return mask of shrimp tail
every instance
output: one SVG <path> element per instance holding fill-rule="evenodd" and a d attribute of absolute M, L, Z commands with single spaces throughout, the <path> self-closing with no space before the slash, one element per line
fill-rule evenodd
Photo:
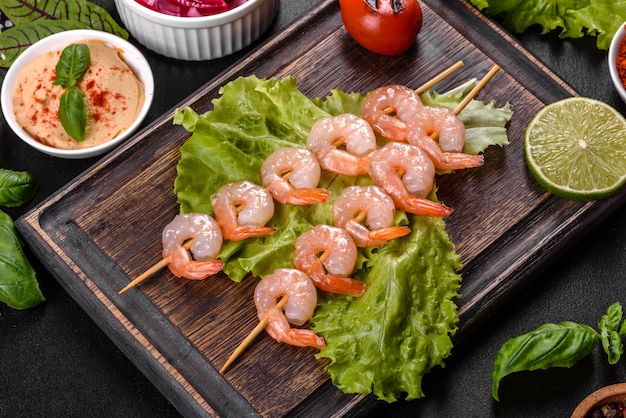
<path fill-rule="evenodd" d="M 450 215 L 453 211 L 453 209 L 428 199 L 420 198 L 410 195 L 404 196 L 400 199 L 394 199 L 398 208 L 407 212 L 417 215 L 421 215 L 437 217 L 444 217 Z"/>
<path fill-rule="evenodd" d="M 369 237 L 373 240 L 378 240 L 386 242 L 393 239 L 408 235 L 411 231 L 408 226 L 393 226 L 375 230 L 369 231 Z"/>
<path fill-rule="evenodd" d="M 276 228 L 272 227 L 262 226 L 238 226 L 230 230 L 224 230 L 224 238 L 233 241 L 239 241 L 254 237 L 265 237 L 271 235 L 276 232 Z"/>
<path fill-rule="evenodd" d="M 368 157 L 359 157 L 334 148 L 331 148 L 320 155 L 319 160 L 323 168 L 331 172 L 349 176 L 356 176 L 367 173 L 369 168 L 370 158 Z"/>
<path fill-rule="evenodd" d="M 355 243 L 358 247 L 377 247 L 384 244 L 390 240 L 404 236 L 410 233 L 410 228 L 406 226 L 396 226 L 388 227 L 376 230 L 370 230 L 362 224 L 359 223 L 354 220 L 350 220 L 343 226 L 353 238 Z"/>
<path fill-rule="evenodd" d="M 295 189 L 289 186 L 287 182 L 278 181 L 268 185 L 267 189 L 277 201 L 283 204 L 300 205 L 308 205 L 327 202 L 330 198 L 330 194 L 328 190 L 321 188 L 299 189 Z"/>
<path fill-rule="evenodd" d="M 289 198 L 287 203 L 295 205 L 305 205 L 319 203 L 323 203 L 329 201 L 330 197 L 330 193 L 327 189 L 321 188 L 312 188 L 310 189 L 298 189 L 294 190 L 291 197 Z"/>
<path fill-rule="evenodd" d="M 484 159 L 483 155 L 474 155 L 462 153 L 455 153 L 451 152 L 449 153 L 442 153 L 439 159 L 433 159 L 433 162 L 436 168 L 446 170 L 456 170 L 479 167 L 484 164 Z"/>
<path fill-rule="evenodd" d="M 310 276 L 315 286 L 322 290 L 330 293 L 341 294 L 357 297 L 363 296 L 367 290 L 367 284 L 359 280 L 338 276 L 320 273 L 317 273 Z"/>
<path fill-rule="evenodd" d="M 325 348 L 325 340 L 321 336 L 310 330 L 295 328 L 290 328 L 280 333 L 274 333 L 272 327 L 268 326 L 266 329 L 269 335 L 276 340 L 291 345 L 301 347 L 306 347 Z"/>
<path fill-rule="evenodd" d="M 372 121 L 372 126 L 374 130 L 384 137 L 388 139 L 400 142 L 407 142 L 407 127 L 404 122 L 390 115 L 382 114 L 376 120 Z"/>
<path fill-rule="evenodd" d="M 282 312 L 276 308 L 273 308 L 267 312 L 268 325 L 265 328 L 266 331 L 274 340 L 299 347 L 305 347 L 309 346 L 319 348 L 325 347 L 325 343 L 324 339 L 313 331 L 308 329 L 292 328 L 291 327 Z"/>

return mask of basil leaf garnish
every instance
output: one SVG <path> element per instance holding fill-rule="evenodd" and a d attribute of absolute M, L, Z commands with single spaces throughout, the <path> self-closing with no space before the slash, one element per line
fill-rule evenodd
<path fill-rule="evenodd" d="M 77 142 L 81 142 L 85 139 L 85 135 L 87 119 L 87 108 L 83 93 L 76 86 L 89 67 L 90 63 L 90 50 L 86 44 L 71 44 L 63 50 L 56 66 L 56 78 L 53 84 L 60 85 L 67 90 L 61 96 L 59 108 L 59 119 L 63 128 L 68 135 Z"/>
<path fill-rule="evenodd" d="M 74 87 L 87 70 L 90 64 L 90 50 L 86 44 L 71 44 L 63 50 L 56 66 L 56 80 L 52 83 L 55 85 L 60 85 L 66 89 Z"/>
<path fill-rule="evenodd" d="M 497 353 L 492 374 L 492 396 L 499 401 L 498 393 L 500 380 L 511 373 L 522 371 L 529 371 L 554 367 L 570 367 L 583 358 L 590 354 L 597 344 L 600 336 L 592 327 L 571 322 L 563 322 L 559 324 L 546 323 L 533 331 L 511 339 L 504 343 Z"/>
<path fill-rule="evenodd" d="M 15 171 L 4 169 L 0 169 L 0 205 L 8 207 L 17 207 L 31 199 L 37 190 L 40 182 L 31 174 L 25 171 Z"/>
<path fill-rule="evenodd" d="M 59 110 L 59 119 L 64 129 L 69 136 L 76 141 L 79 142 L 83 141 L 85 138 L 87 115 L 87 106 L 84 98 L 84 94 L 76 87 L 71 87 L 61 95 Z"/>
<path fill-rule="evenodd" d="M 0 300 L 15 309 L 24 309 L 33 307 L 45 300 L 36 279 L 36 273 L 26 257 L 20 244 L 15 226 L 10 216 L 0 210 Z"/>
<path fill-rule="evenodd" d="M 616 302 L 608 308 L 606 314 L 602 316 L 599 325 L 600 335 L 602 346 L 608 357 L 609 364 L 616 364 L 623 353 L 623 345 L 621 340 L 621 336 L 624 332 L 622 323 L 623 311 L 621 304 Z"/>

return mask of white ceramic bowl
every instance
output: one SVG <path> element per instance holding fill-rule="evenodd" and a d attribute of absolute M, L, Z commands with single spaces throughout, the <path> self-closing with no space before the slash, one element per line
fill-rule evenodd
<path fill-rule="evenodd" d="M 608 55 L 608 63 L 611 79 L 619 95 L 624 102 L 626 102 L 626 90 L 624 87 L 623 83 L 618 74 L 616 61 L 619 51 L 620 43 L 626 38 L 626 22 L 621 25 L 615 34 L 610 45 Z"/>
<path fill-rule="evenodd" d="M 140 51 L 130 43 L 119 37 L 108 33 L 92 30 L 72 30 L 51 35 L 35 43 L 19 56 L 9 69 L 5 77 L 0 94 L 1 107 L 6 121 L 13 131 L 25 142 L 37 150 L 53 156 L 70 159 L 77 159 L 93 157 L 109 151 L 127 139 L 140 126 L 148 112 L 154 96 L 154 80 L 150 65 Z M 122 57 L 145 87 L 145 100 L 138 116 L 131 126 L 114 138 L 106 143 L 88 148 L 78 149 L 60 149 L 45 145 L 31 137 L 17 122 L 13 107 L 13 98 L 18 82 L 19 73 L 30 61 L 48 52 L 62 50 L 70 44 L 87 40 L 99 40 L 111 45 L 123 51 Z"/>
<path fill-rule="evenodd" d="M 279 0 L 250 0 L 235 8 L 219 14 L 200 17 L 178 17 L 157 12 L 141 5 L 134 0 L 115 0 L 116 7 L 122 21 L 131 34 L 141 43 L 151 50 L 171 58 L 192 61 L 207 60 L 226 56 L 242 49 L 257 39 L 269 26 L 277 13 Z"/>

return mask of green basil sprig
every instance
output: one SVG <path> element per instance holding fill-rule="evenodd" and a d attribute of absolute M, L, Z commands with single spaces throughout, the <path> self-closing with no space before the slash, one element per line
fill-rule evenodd
<path fill-rule="evenodd" d="M 492 373 L 492 395 L 494 399 L 499 400 L 498 392 L 501 379 L 514 372 L 544 369 L 555 367 L 571 367 L 583 358 L 590 354 L 600 341 L 608 357 L 609 364 L 614 364 L 618 362 L 623 352 L 622 336 L 626 333 L 626 324 L 623 320 L 623 310 L 620 302 L 614 302 L 608 309 L 599 322 L 599 332 L 588 326 L 571 322 L 564 322 L 557 324 L 545 324 L 530 332 L 508 340 L 501 347 L 497 352 Z"/>
<path fill-rule="evenodd" d="M 90 50 L 86 44 L 71 44 L 63 50 L 56 67 L 56 79 L 52 84 L 59 85 L 66 89 L 60 100 L 59 113 L 59 119 L 66 133 L 77 142 L 82 142 L 85 138 L 87 116 L 87 106 L 84 98 L 84 94 L 75 86 L 87 70 L 90 64 Z"/>
<path fill-rule="evenodd" d="M 14 223 L 10 216 L 4 212 L 0 210 L 0 301 L 15 309 L 24 309 L 33 307 L 45 300 L 39 288 L 33 268 L 23 252 Z M 22 172 L 0 169 L 0 205 L 10 207 L 19 206 L 32 198 L 40 184 L 29 172 Z"/>

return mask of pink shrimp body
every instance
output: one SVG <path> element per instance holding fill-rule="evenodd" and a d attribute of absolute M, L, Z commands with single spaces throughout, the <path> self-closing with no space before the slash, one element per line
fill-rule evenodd
<path fill-rule="evenodd" d="M 306 205 L 325 202 L 329 200 L 329 190 L 317 187 L 321 177 L 321 168 L 314 154 L 308 149 L 285 147 L 278 149 L 265 159 L 261 169 L 262 183 L 277 201 L 284 204 L 301 205 Z"/>
<path fill-rule="evenodd" d="M 274 202 L 272 196 L 265 188 L 248 181 L 240 181 L 222 186 L 215 195 L 212 202 L 215 218 L 222 231 L 224 239 L 236 241 L 258 236 L 267 236 L 273 234 L 276 230 L 272 227 L 264 226 L 272 217 L 274 213 Z"/>
<path fill-rule="evenodd" d="M 163 257 L 169 259 L 168 268 L 177 277 L 182 277 L 193 280 L 200 280 L 217 273 L 223 269 L 223 262 L 216 259 L 221 249 L 223 238 L 220 228 L 216 221 L 209 215 L 200 213 L 193 214 L 179 214 L 165 227 L 162 233 Z M 189 239 L 193 240 L 189 252 L 183 247 L 183 243 Z"/>
<path fill-rule="evenodd" d="M 450 109 L 424 106 L 417 116 L 407 122 L 407 142 L 424 150 L 432 160 L 436 168 L 452 170 L 476 167 L 483 165 L 483 156 L 462 153 L 465 139 L 465 125 Z"/>
<path fill-rule="evenodd" d="M 260 321 L 267 317 L 268 323 L 265 329 L 271 337 L 277 341 L 300 347 L 310 346 L 320 348 L 325 346 L 324 339 L 311 330 L 292 328 L 290 324 L 302 326 L 312 317 L 317 303 L 317 291 L 310 278 L 304 273 L 295 269 L 278 269 L 271 274 L 264 277 L 255 288 L 254 299 L 257 310 L 257 315 Z M 287 302 L 282 310 L 277 307 L 277 302 L 280 297 L 287 298 Z"/>
<path fill-rule="evenodd" d="M 432 162 L 420 148 L 409 144 L 397 142 L 390 142 L 380 148 L 372 154 L 369 173 L 374 182 L 386 192 L 393 200 L 397 208 L 413 214 L 440 217 L 450 215 L 452 209 L 425 198 L 432 189 L 434 183 L 435 169 Z"/>
<path fill-rule="evenodd" d="M 423 105 L 419 97 L 414 91 L 407 87 L 400 85 L 391 85 L 378 88 L 368 93 L 362 106 L 362 117 L 371 124 L 374 130 L 387 138 L 397 141 L 406 141 L 407 129 L 406 122 L 416 116 L 420 111 Z"/>
<path fill-rule="evenodd" d="M 336 173 L 350 176 L 354 176 L 367 173 L 369 163 L 368 154 L 374 151 L 377 147 L 375 134 L 368 122 L 352 114 L 343 114 L 320 119 L 314 123 L 307 140 L 307 146 L 317 157 L 323 169 Z"/>
<path fill-rule="evenodd" d="M 375 186 L 351 186 L 346 188 L 333 204 L 332 211 L 333 222 L 337 226 L 343 228 L 350 233 L 358 247 L 376 247 L 384 244 L 388 241 L 409 234 L 411 229 L 406 226 L 394 226 L 395 205 L 392 199 L 382 188 Z"/>
<path fill-rule="evenodd" d="M 327 292 L 357 296 L 362 296 L 366 290 L 365 283 L 348 277 L 352 272 L 355 266 L 357 257 L 357 248 L 350 234 L 342 228 L 321 224 L 315 226 L 301 234 L 295 241 L 294 264 L 296 268 L 305 273 L 311 278 L 315 286 Z"/>

